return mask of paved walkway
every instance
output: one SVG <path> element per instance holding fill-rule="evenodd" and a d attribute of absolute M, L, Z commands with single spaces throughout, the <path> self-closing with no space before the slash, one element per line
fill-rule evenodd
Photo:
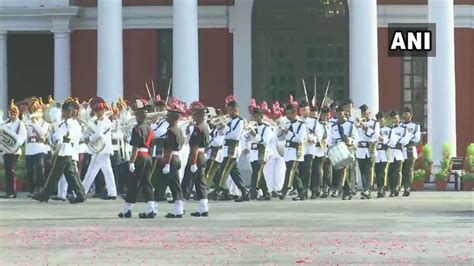
<path fill-rule="evenodd" d="M 365 201 L 361 200 L 344 201 L 333 199 L 300 202 L 284 201 L 238 203 L 228 202 L 210 203 L 211 216 L 207 218 L 193 218 L 188 215 L 181 219 L 171 220 L 163 218 L 164 214 L 171 210 L 172 204 L 161 204 L 158 219 L 143 220 L 136 218 L 137 213 L 144 210 L 144 203 L 137 204 L 134 209 L 134 218 L 123 220 L 115 218 L 124 201 L 105 201 L 93 199 L 84 204 L 74 205 L 57 202 L 41 204 L 28 199 L 23 195 L 17 200 L 0 200 L 0 265 L 22 264 L 77 265 L 114 265 L 118 264 L 139 265 L 164 265 L 177 264 L 194 265 L 211 264 L 215 265 L 228 264 L 235 265 L 250 264 L 281 265 L 304 264 L 441 264 L 473 265 L 474 192 L 418 192 L 409 198 L 385 199 Z M 192 201 L 185 206 L 188 212 L 194 211 L 198 205 Z"/>

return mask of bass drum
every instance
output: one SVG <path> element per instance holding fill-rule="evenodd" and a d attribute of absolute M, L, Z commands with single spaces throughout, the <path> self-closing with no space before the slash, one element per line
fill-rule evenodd
<path fill-rule="evenodd" d="M 334 168 L 338 170 L 348 166 L 350 164 L 355 160 L 354 153 L 350 151 L 346 144 L 344 142 L 340 142 L 335 145 L 329 148 L 328 153 L 328 157 L 330 160 Z"/>

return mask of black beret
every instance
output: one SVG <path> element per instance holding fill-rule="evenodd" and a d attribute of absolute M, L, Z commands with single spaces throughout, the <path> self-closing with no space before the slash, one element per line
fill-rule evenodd
<path fill-rule="evenodd" d="M 167 107 L 167 103 L 166 105 L 165 101 L 161 100 L 157 102 L 156 101 L 155 106 L 161 108 L 159 107 L 164 108 L 162 107 L 166 108 Z"/>
<path fill-rule="evenodd" d="M 194 114 L 205 114 L 207 110 L 207 109 L 208 108 L 204 107 L 196 106 L 198 107 L 194 107 L 192 111 L 193 113 Z"/>
<path fill-rule="evenodd" d="M 398 112 L 394 111 L 392 111 L 389 113 L 390 117 L 394 117 L 398 115 Z"/>
<path fill-rule="evenodd" d="M 239 107 L 238 103 L 235 101 L 231 101 L 227 103 L 226 107 L 237 108 Z"/>
<path fill-rule="evenodd" d="M 182 114 L 183 113 L 179 110 L 175 109 L 168 109 L 167 111 L 167 115 L 172 116 L 178 116 Z"/>
<path fill-rule="evenodd" d="M 65 111 L 68 111 L 76 109 L 76 104 L 72 101 L 68 101 L 70 102 L 67 102 L 63 104 L 62 105 L 61 109 Z"/>
<path fill-rule="evenodd" d="M 327 106 L 323 106 L 320 111 L 320 113 L 329 113 L 330 110 L 329 109 Z"/>
<path fill-rule="evenodd" d="M 344 105 L 354 104 L 352 103 L 354 102 L 350 99 L 348 99 L 344 101 L 343 104 Z"/>
<path fill-rule="evenodd" d="M 288 111 L 294 111 L 296 110 L 296 106 L 293 104 L 288 104 L 285 106 L 285 110 Z"/>
<path fill-rule="evenodd" d="M 260 108 L 254 108 L 252 114 L 257 115 L 258 115 L 262 116 L 264 113 L 264 111 Z"/>
<path fill-rule="evenodd" d="M 403 108 L 403 112 L 406 112 L 411 113 L 412 112 L 410 107 L 406 106 Z"/>
<path fill-rule="evenodd" d="M 304 100 L 302 100 L 301 102 L 300 100 L 299 107 L 302 108 L 310 106 L 309 105 L 308 101 Z"/>
<path fill-rule="evenodd" d="M 380 119 L 384 117 L 384 114 L 382 112 L 378 112 L 376 115 L 376 119 Z"/>
<path fill-rule="evenodd" d="M 329 107 L 329 108 L 333 109 L 337 109 L 338 108 L 338 104 L 335 102 L 334 102 L 330 104 Z"/>
<path fill-rule="evenodd" d="M 135 114 L 145 114 L 149 113 L 149 108 L 147 107 L 141 107 L 143 108 L 138 108 L 134 110 Z"/>
<path fill-rule="evenodd" d="M 337 112 L 344 112 L 344 110 L 342 106 L 338 106 L 336 109 Z"/>
<path fill-rule="evenodd" d="M 367 111 L 368 110 L 368 106 L 365 104 L 362 105 L 358 108 L 360 109 L 362 113 Z"/>

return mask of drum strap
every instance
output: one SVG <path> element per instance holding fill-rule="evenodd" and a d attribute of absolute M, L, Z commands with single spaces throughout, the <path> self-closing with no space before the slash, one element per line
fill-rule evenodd
<path fill-rule="evenodd" d="M 337 125 L 340 137 L 341 137 L 341 140 L 344 140 L 345 136 L 344 130 L 342 126 L 342 124 L 338 123 Z"/>
<path fill-rule="evenodd" d="M 263 143 L 264 141 L 264 139 L 263 139 L 265 131 L 267 128 L 268 127 L 264 126 L 261 134 L 261 139 L 259 143 Z"/>

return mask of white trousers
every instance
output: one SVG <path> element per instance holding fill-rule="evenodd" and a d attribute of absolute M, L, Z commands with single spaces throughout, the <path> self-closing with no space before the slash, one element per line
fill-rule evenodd
<path fill-rule="evenodd" d="M 263 171 L 266 183 L 270 192 L 276 191 L 274 192 L 280 191 L 283 186 L 284 181 L 285 177 L 286 167 L 285 160 L 280 156 L 270 156 L 264 166 Z"/>
<path fill-rule="evenodd" d="M 112 196 L 116 197 L 117 195 L 114 173 L 113 172 L 110 158 L 110 154 L 92 154 L 91 161 L 88 168 L 84 179 L 82 183 L 87 194 L 98 173 L 100 169 L 103 174 L 105 180 L 108 196 Z"/>
<path fill-rule="evenodd" d="M 66 179 L 64 175 L 63 174 L 59 182 L 58 183 L 58 196 L 59 198 L 66 199 L 67 194 L 68 184 Z"/>

